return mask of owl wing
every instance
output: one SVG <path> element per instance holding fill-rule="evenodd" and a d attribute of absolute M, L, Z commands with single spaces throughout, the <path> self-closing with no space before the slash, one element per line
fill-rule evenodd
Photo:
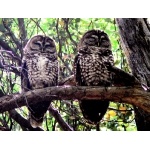
<path fill-rule="evenodd" d="M 79 55 L 77 55 L 75 56 L 74 65 L 74 69 L 75 79 L 78 85 L 82 85 L 83 84 L 81 78 L 80 66 L 79 61 Z"/>
<path fill-rule="evenodd" d="M 21 69 L 21 88 L 23 92 L 25 92 L 31 89 L 31 87 L 28 76 L 28 69 L 26 63 L 26 62 L 23 58 Z"/>

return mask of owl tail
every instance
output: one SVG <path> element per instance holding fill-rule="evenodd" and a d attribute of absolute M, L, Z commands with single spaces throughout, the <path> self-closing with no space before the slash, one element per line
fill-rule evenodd
<path fill-rule="evenodd" d="M 99 123 L 100 121 L 104 116 L 109 106 L 109 102 L 107 101 L 90 100 L 89 100 L 84 100 L 79 102 L 80 108 L 84 117 L 87 121 L 87 123 L 91 124 L 95 124 L 95 125 Z"/>
<path fill-rule="evenodd" d="M 43 116 L 42 118 L 37 118 L 36 116 L 36 118 L 31 114 L 30 113 L 30 118 L 29 119 L 30 123 L 33 128 L 42 127 L 43 120 Z"/>
<path fill-rule="evenodd" d="M 44 102 L 39 102 L 34 105 L 29 105 L 28 108 L 30 113 L 29 114 L 29 119 L 31 126 L 35 128 L 41 126 L 42 126 L 44 116 L 46 112 L 47 111 L 50 104 L 50 102 L 48 101 Z"/>

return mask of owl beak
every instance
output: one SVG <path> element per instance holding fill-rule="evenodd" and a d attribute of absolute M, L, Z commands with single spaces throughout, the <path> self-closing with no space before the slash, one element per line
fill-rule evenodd
<path fill-rule="evenodd" d="M 41 52 L 44 52 L 44 48 L 42 48 Z"/>

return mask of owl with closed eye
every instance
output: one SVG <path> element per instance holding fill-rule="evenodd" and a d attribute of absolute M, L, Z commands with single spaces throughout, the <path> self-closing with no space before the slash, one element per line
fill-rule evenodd
<path fill-rule="evenodd" d="M 108 36 L 104 31 L 98 30 L 90 30 L 85 33 L 80 40 L 77 48 L 78 52 L 75 58 L 74 63 L 74 74 L 77 85 L 82 86 L 100 86 L 104 87 L 111 86 L 112 84 L 112 75 L 111 71 L 108 70 L 109 66 L 113 66 L 114 64 L 113 55 L 111 49 L 111 45 L 110 40 Z M 79 105 L 82 113 L 87 122 L 91 124 L 97 125 L 103 117 L 105 114 L 109 106 L 109 102 L 107 101 L 91 100 L 84 100 L 80 101 L 79 99 Z"/>
<path fill-rule="evenodd" d="M 47 36 L 40 35 L 36 35 L 29 40 L 26 45 L 23 52 L 22 67 L 21 80 L 22 78 L 22 87 L 23 91 L 25 91 L 39 89 L 52 86 L 56 86 L 58 82 L 58 64 L 57 53 L 55 43 L 53 39 Z M 30 124 L 34 127 L 41 126 L 43 121 L 44 114 L 45 114 L 50 104 L 50 101 L 41 101 L 43 102 L 39 102 L 34 105 L 29 105 L 27 106 L 29 110 L 30 114 L 29 115 Z"/>

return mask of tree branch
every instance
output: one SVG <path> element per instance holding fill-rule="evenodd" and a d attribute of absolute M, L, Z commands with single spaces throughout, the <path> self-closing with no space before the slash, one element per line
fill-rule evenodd
<path fill-rule="evenodd" d="M 40 29 L 43 33 L 45 36 L 46 34 L 42 28 L 41 27 L 38 21 L 33 20 L 35 19 L 30 18 L 36 25 L 36 26 L 40 28 Z"/>
<path fill-rule="evenodd" d="M 27 32 L 25 28 L 24 19 L 25 18 L 18 18 L 18 22 L 19 26 L 20 34 L 22 40 L 25 41 L 27 36 Z M 24 47 L 26 43 L 24 43 L 23 45 Z"/>
<path fill-rule="evenodd" d="M 17 60 L 19 64 L 21 64 L 21 60 L 19 55 L 15 53 L 13 49 L 5 42 L 1 39 L 0 40 L 0 45 L 6 52 L 6 53 L 16 60 Z"/>
<path fill-rule="evenodd" d="M 4 20 L 3 18 L 2 20 L 3 24 L 6 29 L 7 29 L 9 37 L 12 39 L 12 42 L 13 40 L 16 45 L 18 49 L 22 49 L 22 47 L 20 43 L 13 32 L 11 30 L 7 25 Z"/>
<path fill-rule="evenodd" d="M 69 37 L 73 44 L 77 47 L 77 42 L 74 40 L 73 40 L 72 36 L 69 31 L 69 18 L 63 18 L 64 21 L 66 26 L 65 27 L 67 33 Z"/>
<path fill-rule="evenodd" d="M 54 117 L 59 124 L 61 128 L 65 131 L 73 131 L 73 130 L 62 118 L 57 109 L 55 109 L 51 106 L 50 105 L 49 110 L 50 114 Z"/>
<path fill-rule="evenodd" d="M 62 39 L 61 41 L 59 31 L 58 27 L 59 23 L 59 19 L 58 17 L 56 24 L 55 28 L 56 26 L 57 35 L 59 46 L 58 56 L 64 65 L 68 70 L 70 74 L 73 74 L 72 70 L 70 68 L 66 63 L 64 60 L 63 58 L 62 60 Z"/>
<path fill-rule="evenodd" d="M 27 36 L 27 32 L 25 28 L 24 18 L 18 18 L 18 24 L 20 32 L 20 35 L 22 47 L 24 47 L 26 44 L 27 42 L 27 38 L 26 40 Z M 23 56 L 23 50 L 21 49 L 20 48 L 21 56 Z"/>
<path fill-rule="evenodd" d="M 145 92 L 142 88 L 134 87 L 97 87 L 77 86 L 57 86 L 53 87 L 50 87 L 42 89 L 39 89 L 20 94 L 9 95 L 1 97 L 0 100 L 0 113 L 16 108 L 30 104 L 34 104 L 40 101 L 49 101 L 53 99 L 54 100 L 62 100 L 60 99 L 67 100 L 76 99 L 81 100 L 85 100 L 83 99 L 90 100 L 95 100 L 95 99 L 99 100 L 103 100 L 116 102 L 132 104 L 135 106 L 139 107 L 144 110 L 148 112 L 150 112 L 150 93 L 146 91 Z"/>

